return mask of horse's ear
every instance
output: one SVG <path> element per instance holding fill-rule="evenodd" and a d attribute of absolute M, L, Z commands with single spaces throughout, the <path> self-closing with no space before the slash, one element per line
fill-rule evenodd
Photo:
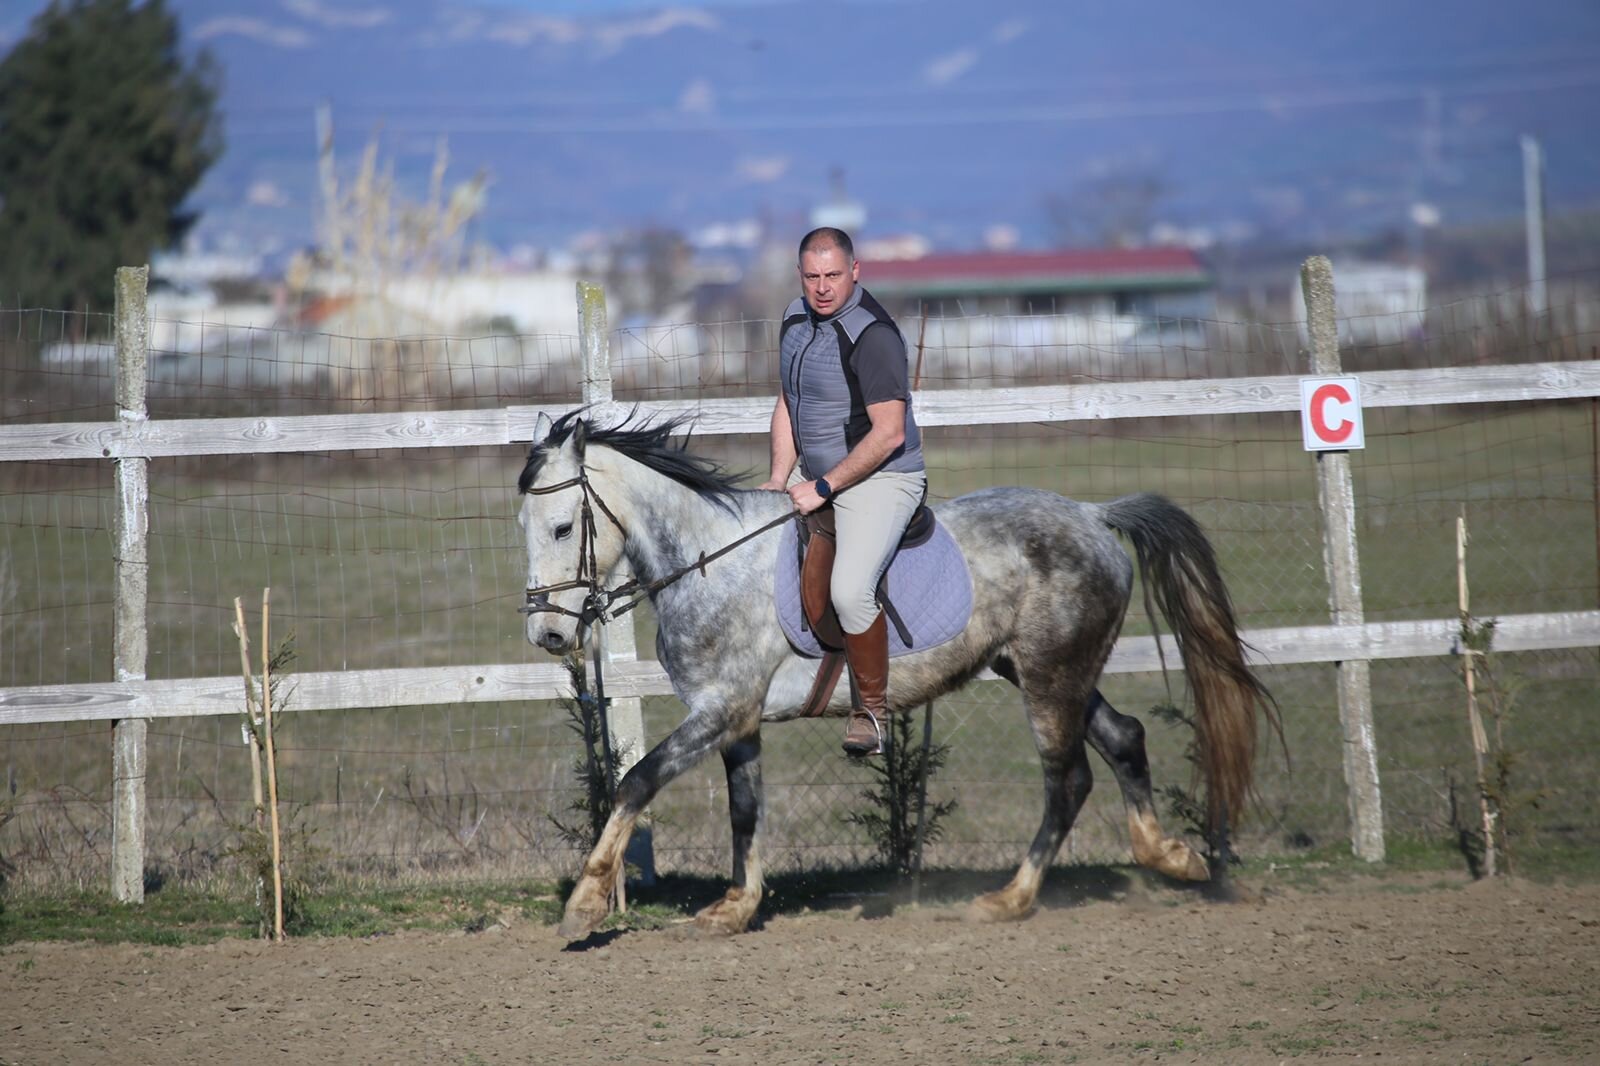
<path fill-rule="evenodd" d="M 572 436 L 573 445 L 576 456 L 581 463 L 584 456 L 589 425 L 587 419 L 579 418 L 575 424 Z"/>
<path fill-rule="evenodd" d="M 536 443 L 541 443 L 548 439 L 553 427 L 553 421 L 545 411 L 541 410 L 537 415 L 533 438 Z"/>

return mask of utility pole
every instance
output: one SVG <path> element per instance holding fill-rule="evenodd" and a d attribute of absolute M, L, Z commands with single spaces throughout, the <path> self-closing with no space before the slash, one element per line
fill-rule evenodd
<path fill-rule="evenodd" d="M 1544 166 L 1542 148 L 1538 140 L 1529 134 L 1521 137 L 1524 178 L 1526 239 L 1528 259 L 1529 286 L 1527 300 L 1529 314 L 1539 318 L 1548 311 L 1544 238 L 1544 201 L 1543 176 Z"/>

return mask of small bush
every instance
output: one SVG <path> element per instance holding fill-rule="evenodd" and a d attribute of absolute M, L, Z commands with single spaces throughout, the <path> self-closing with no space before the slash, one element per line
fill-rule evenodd
<path fill-rule="evenodd" d="M 563 661 L 577 697 L 561 701 L 568 717 L 568 726 L 582 739 L 583 751 L 573 759 L 572 769 L 580 789 L 579 795 L 566 809 L 577 818 L 564 821 L 552 813 L 548 816 L 564 842 L 586 853 L 594 848 L 611 814 L 624 752 L 614 750 L 608 736 L 608 724 L 601 701 L 589 690 L 585 663 L 580 654 L 570 654 Z"/>
<path fill-rule="evenodd" d="M 872 806 L 843 815 L 843 822 L 864 829 L 873 840 L 884 863 L 902 878 L 914 872 L 917 860 L 917 829 L 919 801 L 924 773 L 930 781 L 947 760 L 949 748 L 944 744 L 930 746 L 925 757 L 921 745 L 913 741 L 914 713 L 891 714 L 889 741 L 882 757 L 868 762 L 877 782 L 859 795 Z M 941 820 L 958 807 L 954 798 L 939 802 L 926 802 L 923 812 L 923 840 L 928 843 L 938 840 L 942 832 Z"/>

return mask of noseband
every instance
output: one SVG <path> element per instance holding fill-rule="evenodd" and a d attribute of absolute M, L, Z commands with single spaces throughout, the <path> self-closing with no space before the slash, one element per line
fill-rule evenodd
<path fill-rule="evenodd" d="M 688 574 L 697 571 L 704 577 L 706 565 L 756 537 L 792 519 L 799 521 L 799 514 L 784 514 L 708 554 L 702 552 L 696 561 L 646 584 L 631 580 L 611 589 L 602 587 L 595 552 L 596 525 L 592 508 L 597 507 L 625 538 L 626 533 L 618 519 L 590 483 L 585 465 L 580 461 L 577 476 L 555 484 L 526 490 L 529 495 L 549 494 L 576 486 L 582 489 L 583 496 L 580 514 L 580 551 L 575 579 L 564 582 L 525 588 L 525 604 L 517 609 L 522 614 L 552 613 L 573 617 L 584 627 L 626 614 L 656 592 L 669 586 Z M 582 607 L 575 611 L 550 602 L 549 594 L 578 588 L 588 590 Z M 614 611 L 611 604 L 629 597 L 628 601 Z"/>

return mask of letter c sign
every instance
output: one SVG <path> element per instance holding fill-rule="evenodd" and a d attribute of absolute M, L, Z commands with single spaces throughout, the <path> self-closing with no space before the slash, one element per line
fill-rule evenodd
<path fill-rule="evenodd" d="M 1352 377 L 1301 379 L 1301 417 L 1304 446 L 1307 451 L 1350 450 L 1365 448 L 1359 379 Z"/>

